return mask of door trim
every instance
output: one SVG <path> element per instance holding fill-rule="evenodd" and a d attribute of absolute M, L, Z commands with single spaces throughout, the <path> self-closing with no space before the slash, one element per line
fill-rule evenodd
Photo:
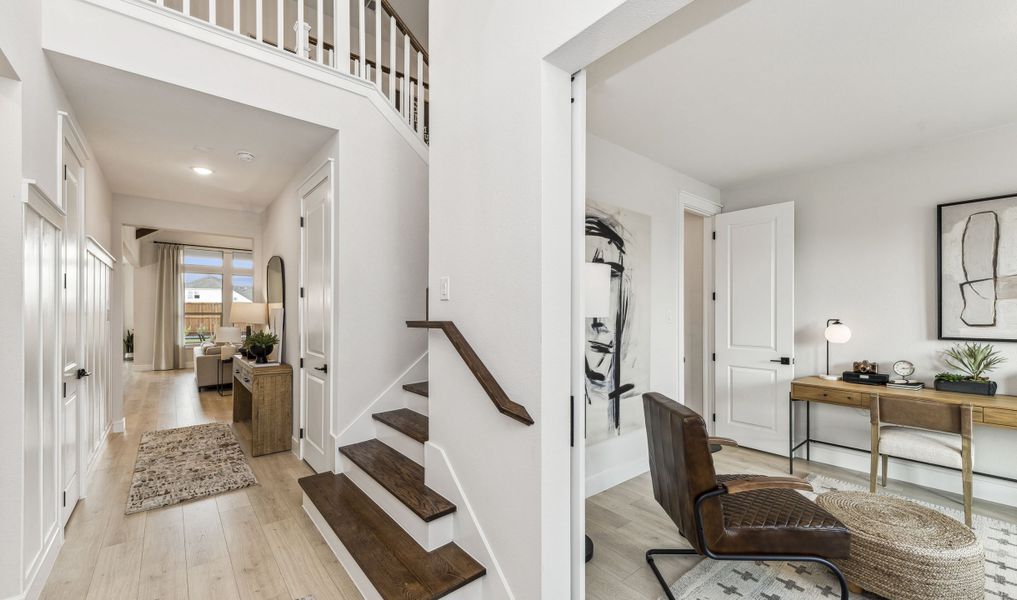
<path fill-rule="evenodd" d="M 328 158 L 297 187 L 297 194 L 300 200 L 300 218 L 302 223 L 306 215 L 304 200 L 305 195 L 328 179 L 334 190 L 329 196 L 330 207 L 329 238 L 330 269 L 329 282 L 331 300 L 329 326 L 329 364 L 338 367 L 338 342 L 334 334 L 338 303 L 335 298 L 335 275 L 337 268 L 335 262 L 336 235 L 334 226 L 337 213 L 337 196 L 334 192 L 335 186 L 335 159 Z M 333 367 L 328 378 L 328 420 L 327 459 L 328 470 L 336 471 L 338 447 L 337 435 L 334 429 L 334 412 L 336 401 L 335 373 L 337 368 Z M 306 390 L 303 384 L 303 369 L 298 360 L 297 371 L 300 390 L 299 397 L 300 418 L 299 428 L 306 431 Z M 302 358 L 305 354 L 306 330 L 305 305 L 304 298 L 298 298 L 299 335 L 299 353 Z M 300 236 L 300 263 L 298 271 L 298 287 L 303 288 L 305 284 L 306 250 L 306 239 L 301 226 Z M 295 454 L 304 461 L 303 439 L 297 434 L 298 445 Z"/>
<path fill-rule="evenodd" d="M 685 190 L 680 190 L 677 194 L 677 263 L 678 267 L 676 300 L 677 330 L 679 349 L 679 363 L 676 368 L 677 376 L 677 394 L 679 403 L 685 404 L 684 352 L 685 328 L 685 288 L 684 284 L 685 268 L 685 212 L 688 211 L 704 217 L 703 280 L 703 321 L 704 325 L 702 354 L 703 362 L 703 417 L 707 424 L 708 430 L 713 433 L 714 425 L 710 416 L 714 410 L 714 389 L 713 366 L 711 356 L 715 341 L 715 333 L 712 294 L 714 290 L 713 275 L 713 244 L 712 235 L 706 235 L 713 232 L 713 217 L 723 211 L 723 205 Z"/>

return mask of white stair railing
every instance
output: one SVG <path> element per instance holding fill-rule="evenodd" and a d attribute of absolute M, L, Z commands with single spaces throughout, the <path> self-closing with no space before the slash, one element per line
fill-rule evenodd
<path fill-rule="evenodd" d="M 429 140 L 429 63 L 427 51 L 387 0 L 149 0 L 158 6 L 213 25 L 343 73 L 372 82 L 406 123 L 426 144 Z M 230 10 L 233 14 L 219 19 L 219 8 Z M 266 2 L 275 2 L 275 10 L 266 10 Z M 355 22 L 350 16 L 355 11 Z"/>

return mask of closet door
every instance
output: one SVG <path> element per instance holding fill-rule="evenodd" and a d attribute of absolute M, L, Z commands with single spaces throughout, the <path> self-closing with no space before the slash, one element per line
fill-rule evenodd
<path fill-rule="evenodd" d="M 83 301 L 84 305 L 85 369 L 88 374 L 85 384 L 85 423 L 84 442 L 86 446 L 87 465 L 91 465 L 100 450 L 111 425 L 111 405 L 110 386 L 112 374 L 112 337 L 109 317 L 110 279 L 113 260 L 97 243 L 90 239 L 87 248 Z"/>

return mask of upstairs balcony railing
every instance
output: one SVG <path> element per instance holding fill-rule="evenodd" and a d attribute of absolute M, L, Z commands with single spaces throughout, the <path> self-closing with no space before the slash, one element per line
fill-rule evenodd
<path fill-rule="evenodd" d="M 409 127 L 427 144 L 429 137 L 429 112 L 428 55 L 425 47 L 387 0 L 148 0 L 161 7 L 233 32 L 335 70 L 372 82 L 387 99 Z"/>

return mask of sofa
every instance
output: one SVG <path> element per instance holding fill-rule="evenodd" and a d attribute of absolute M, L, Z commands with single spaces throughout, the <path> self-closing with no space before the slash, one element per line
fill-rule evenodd
<path fill-rule="evenodd" d="M 231 356 L 235 353 L 236 347 L 228 344 L 218 345 L 210 342 L 206 342 L 193 348 L 194 370 L 197 388 L 200 390 L 207 387 L 215 387 L 219 381 L 226 386 L 232 385 L 232 365 L 221 360 L 221 356 L 224 352 Z M 221 369 L 221 379 L 217 379 L 216 369 Z"/>

